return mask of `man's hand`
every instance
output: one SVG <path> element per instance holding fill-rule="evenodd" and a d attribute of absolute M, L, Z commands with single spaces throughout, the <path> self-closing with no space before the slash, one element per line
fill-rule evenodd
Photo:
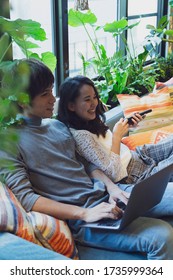
<path fill-rule="evenodd" d="M 115 202 L 112 204 L 104 202 L 103 202 L 92 208 L 87 208 L 85 209 L 85 213 L 83 217 L 83 220 L 86 222 L 94 222 L 104 218 L 118 219 L 119 218 L 122 216 L 123 212 L 119 207 L 115 205 Z"/>

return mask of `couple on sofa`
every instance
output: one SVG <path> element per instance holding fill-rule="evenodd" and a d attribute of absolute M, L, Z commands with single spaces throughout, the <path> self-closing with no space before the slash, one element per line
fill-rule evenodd
<path fill-rule="evenodd" d="M 104 142 L 98 144 L 104 156 L 100 166 L 88 161 L 76 152 L 76 138 L 71 136 L 78 130 L 86 130 L 90 132 L 86 138 L 86 142 L 93 133 L 96 144 L 98 136 L 107 139 L 108 129 L 102 120 L 103 116 L 101 110 L 97 92 L 93 84 L 87 78 L 84 83 L 70 79 L 64 82 L 60 89 L 60 103 L 58 117 L 62 121 L 52 118 L 55 100 L 52 91 L 54 80 L 52 72 L 42 63 L 33 59 L 19 60 L 14 67 L 12 74 L 12 78 L 17 80 L 15 76 L 19 74 L 17 68 L 22 64 L 26 64 L 29 70 L 29 83 L 26 90 L 30 98 L 30 104 L 20 104 L 22 112 L 20 125 L 16 128 L 20 136 L 18 147 L 18 153 L 16 157 L 1 150 L 1 157 L 10 160 L 16 169 L 10 171 L 7 166 L 1 169 L 1 173 L 6 183 L 16 196 L 27 211 L 35 211 L 44 213 L 63 220 L 67 220 L 75 239 L 86 245 L 125 252 L 138 252 L 145 253 L 150 260 L 156 259 L 173 260 L 173 228 L 167 223 L 155 216 L 173 215 L 173 189 L 171 185 L 167 188 L 161 203 L 156 207 L 153 217 L 141 217 L 132 222 L 129 226 L 120 232 L 100 230 L 80 227 L 82 222 L 93 222 L 105 218 L 117 219 L 123 212 L 116 204 L 117 198 L 127 204 L 129 194 L 128 189 L 132 186 L 125 183 L 134 183 L 148 176 L 148 171 L 155 172 L 173 162 L 173 152 L 172 137 L 155 145 L 145 146 L 133 153 L 121 145 L 121 138 L 128 130 L 129 125 L 126 120 L 121 119 L 115 127 L 111 136 L 113 144 L 110 148 L 112 157 L 109 164 L 105 165 L 105 161 L 108 152 Z M 73 126 L 70 122 L 66 122 L 61 118 L 65 117 L 65 111 L 61 112 L 62 97 L 66 92 L 70 94 L 73 89 L 78 89 L 79 95 L 69 101 L 66 108 L 75 116 Z M 134 125 L 143 119 L 138 113 L 133 117 Z M 74 127 L 78 122 L 78 117 L 80 117 L 82 127 Z M 93 125 L 92 120 L 96 120 L 96 116 L 99 116 Z M 114 184 L 117 180 L 120 184 Z"/>

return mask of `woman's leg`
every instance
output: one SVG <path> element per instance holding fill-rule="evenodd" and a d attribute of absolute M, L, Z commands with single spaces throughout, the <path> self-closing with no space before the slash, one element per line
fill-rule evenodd
<path fill-rule="evenodd" d="M 158 164 L 162 161 L 166 160 L 170 162 L 169 157 L 172 161 L 173 155 L 173 135 L 171 135 L 171 136 L 161 141 L 156 144 L 150 144 L 144 145 L 141 147 L 137 147 L 136 150 L 140 155 L 141 156 L 145 158 L 146 157 L 150 158 L 154 160 L 156 164 Z"/>
<path fill-rule="evenodd" d="M 147 216 L 161 218 L 159 217 L 168 216 L 172 216 L 173 218 L 173 183 L 171 182 L 169 182 L 162 199 L 160 203 L 147 212 Z"/>
<path fill-rule="evenodd" d="M 173 260 L 173 230 L 171 226 L 167 223 L 159 219 L 150 218 L 144 217 L 140 217 L 132 222 L 130 225 L 123 230 L 119 232 L 112 230 L 103 229 L 83 228 L 82 231 L 82 236 L 77 236 L 79 241 L 81 238 L 82 243 L 88 246 L 92 246 L 102 248 L 113 251 L 130 252 L 128 253 L 139 252 L 147 254 L 147 259 L 152 260 Z"/>
<path fill-rule="evenodd" d="M 122 183 L 131 184 L 136 183 L 153 174 L 157 172 L 167 166 L 173 163 L 173 137 L 172 135 L 162 141 L 161 141 L 156 144 L 149 144 L 137 147 L 136 151 L 132 151 L 132 157 L 130 162 L 127 168 L 128 177 L 121 181 Z"/>
<path fill-rule="evenodd" d="M 131 184 L 138 182 L 157 172 L 167 166 L 173 163 L 173 136 L 171 135 L 170 137 L 165 139 L 161 141 L 156 144 L 150 144 L 137 147 L 135 152 L 132 153 L 132 159 L 127 169 L 128 173 L 128 177 L 124 182 L 124 183 Z M 169 179 L 171 180 L 169 181 L 173 181 L 173 177 Z"/>
<path fill-rule="evenodd" d="M 155 218 L 169 217 L 173 217 L 173 182 L 169 182 L 164 193 L 161 201 L 157 205 L 147 212 L 147 215 L 144 216 Z M 118 184 L 119 188 L 120 188 L 124 191 L 131 193 L 132 189 L 133 189 L 134 185 L 128 184 L 130 185 L 124 184 Z"/>

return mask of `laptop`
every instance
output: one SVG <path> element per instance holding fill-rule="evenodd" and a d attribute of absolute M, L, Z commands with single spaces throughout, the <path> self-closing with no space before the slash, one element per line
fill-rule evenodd
<path fill-rule="evenodd" d="M 122 230 L 134 220 L 140 216 L 144 216 L 145 213 L 156 205 L 160 202 L 162 198 L 170 178 L 173 173 L 173 163 L 147 178 L 140 182 L 134 185 L 128 203 L 125 207 L 123 215 L 120 219 L 116 220 L 108 219 L 103 219 L 96 222 L 82 224 L 81 226 L 84 227 L 100 228 L 105 229 Z"/>

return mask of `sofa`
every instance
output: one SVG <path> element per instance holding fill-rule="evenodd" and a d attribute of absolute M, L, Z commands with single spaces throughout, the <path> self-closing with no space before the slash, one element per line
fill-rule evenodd
<path fill-rule="evenodd" d="M 12 192 L 8 188 L 8 187 L 1 183 L 0 188 L 0 259 L 5 260 L 79 260 L 146 260 L 146 255 L 138 253 L 130 253 L 99 249 L 97 248 L 85 246 L 74 241 L 70 231 L 66 223 L 44 214 L 34 212 L 26 213 Z M 106 121 L 111 130 L 116 122 L 123 116 L 123 112 L 120 106 L 119 106 L 107 112 L 106 113 Z M 173 217 L 166 220 L 173 224 Z"/>

